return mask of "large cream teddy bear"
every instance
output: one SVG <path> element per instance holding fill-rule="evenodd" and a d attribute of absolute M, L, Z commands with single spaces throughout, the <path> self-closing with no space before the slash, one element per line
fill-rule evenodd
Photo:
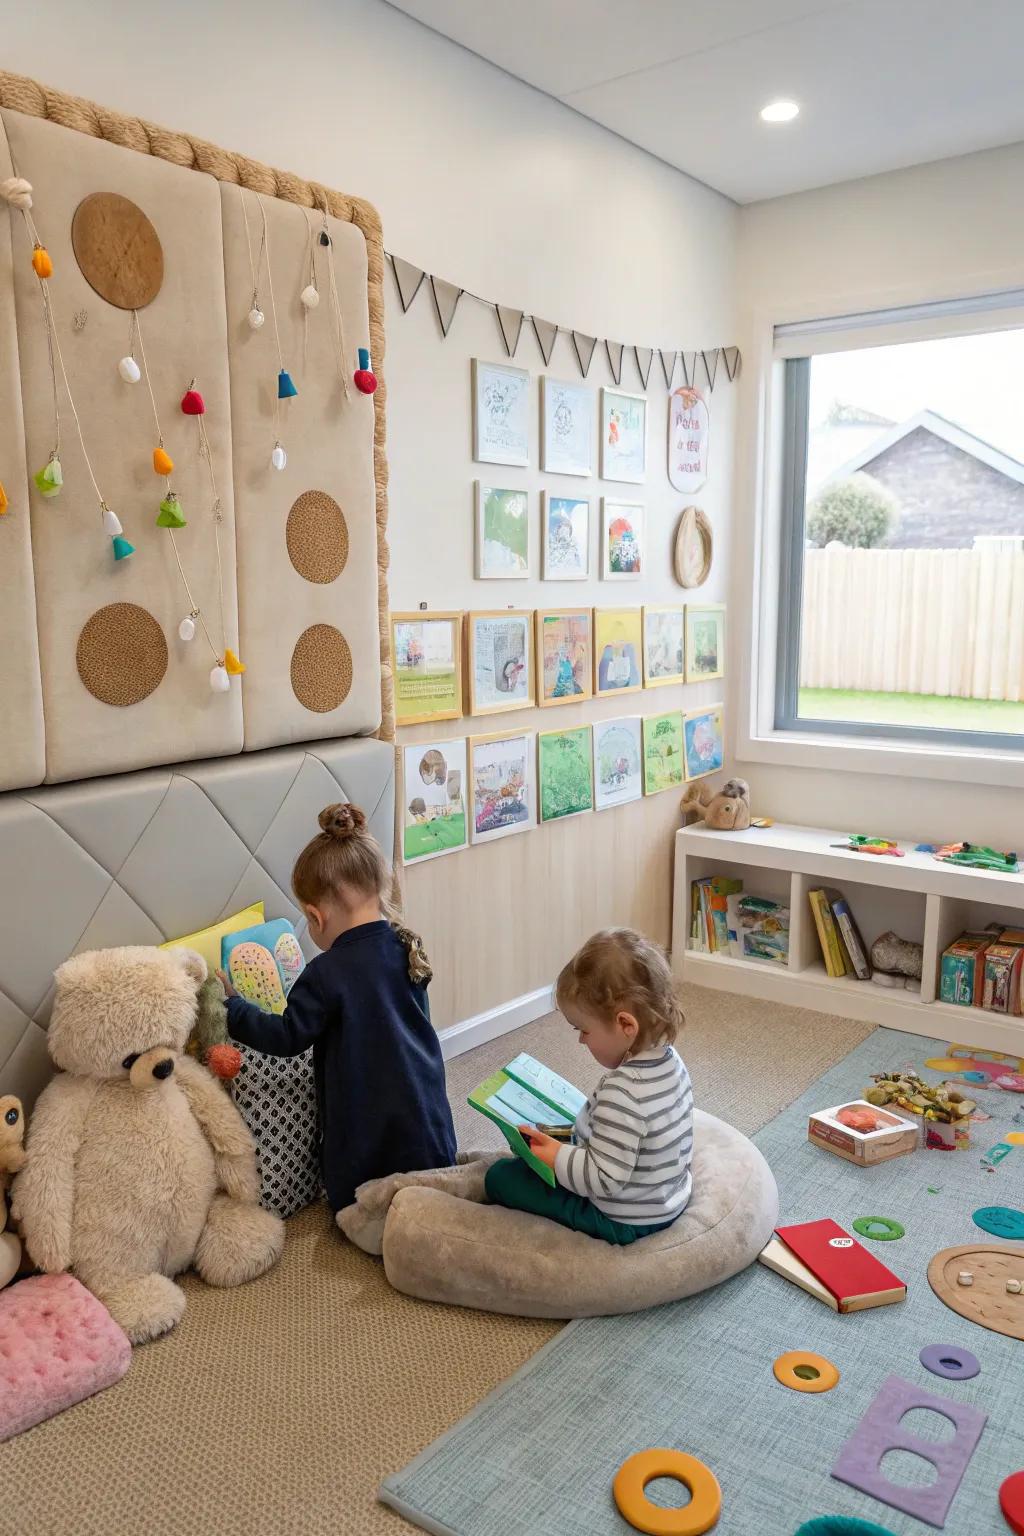
<path fill-rule="evenodd" d="M 198 990 L 208 974 L 202 957 L 186 950 L 129 947 L 80 954 L 59 967 L 47 1046 L 59 1071 L 39 1098 L 31 1118 L 25 1167 L 14 1182 L 13 1203 L 29 1255 L 46 1272 L 70 1270 L 99 1298 L 135 1344 L 170 1330 L 183 1316 L 187 1298 L 171 1277 L 193 1266 L 210 1285 L 232 1286 L 257 1277 L 277 1260 L 284 1242 L 283 1223 L 261 1207 L 254 1143 L 223 1086 L 184 1051 L 196 1014 Z"/>

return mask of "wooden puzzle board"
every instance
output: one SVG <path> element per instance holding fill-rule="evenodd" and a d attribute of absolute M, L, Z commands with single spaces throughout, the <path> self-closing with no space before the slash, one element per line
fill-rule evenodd
<path fill-rule="evenodd" d="M 948 1248 L 936 1254 L 929 1264 L 928 1279 L 933 1291 L 948 1307 L 959 1315 L 983 1327 L 1017 1339 L 1024 1339 L 1024 1293 L 1013 1294 L 1006 1291 L 1006 1280 L 1024 1280 L 1024 1250 L 991 1243 Z M 959 1286 L 957 1276 L 964 1269 L 974 1275 L 971 1286 Z"/>

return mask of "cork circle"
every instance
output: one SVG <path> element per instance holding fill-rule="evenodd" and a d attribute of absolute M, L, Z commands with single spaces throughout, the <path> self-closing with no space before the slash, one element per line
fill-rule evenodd
<path fill-rule="evenodd" d="M 84 687 L 99 701 L 112 706 L 125 707 L 139 703 L 153 693 L 163 679 L 168 666 L 168 649 L 164 635 L 155 618 L 145 609 L 135 604 L 120 602 L 98 609 L 86 622 L 80 633 L 77 646 L 77 668 Z"/>
<path fill-rule="evenodd" d="M 292 689 L 299 703 L 312 712 L 327 713 L 341 706 L 350 691 L 353 675 L 352 657 L 348 643 L 339 630 L 328 624 L 316 624 L 306 629 L 298 638 L 291 659 L 290 676 Z"/>
<path fill-rule="evenodd" d="M 76 260 L 85 279 L 97 294 L 113 306 L 126 310 L 140 309 L 150 304 L 159 292 L 163 282 L 164 262 L 162 247 L 155 227 L 138 205 L 117 193 L 97 192 L 87 197 L 78 205 L 72 223 L 72 244 Z"/>
<path fill-rule="evenodd" d="M 345 568 L 349 552 L 349 538 L 346 520 L 338 503 L 324 491 L 310 490 L 301 494 L 291 507 L 286 524 L 286 541 L 289 558 L 297 573 L 311 583 L 328 584 L 336 580 Z"/>

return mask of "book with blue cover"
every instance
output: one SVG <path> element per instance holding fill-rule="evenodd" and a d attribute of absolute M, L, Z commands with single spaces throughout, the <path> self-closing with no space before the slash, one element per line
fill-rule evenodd
<path fill-rule="evenodd" d="M 556 1181 L 553 1171 L 533 1154 L 518 1127 L 526 1124 L 560 1140 L 568 1140 L 576 1118 L 586 1101 L 586 1097 L 579 1089 L 527 1054 L 521 1053 L 503 1069 L 493 1074 L 468 1095 L 469 1104 L 496 1124 L 514 1153 L 530 1166 L 545 1182 L 554 1188 Z"/>

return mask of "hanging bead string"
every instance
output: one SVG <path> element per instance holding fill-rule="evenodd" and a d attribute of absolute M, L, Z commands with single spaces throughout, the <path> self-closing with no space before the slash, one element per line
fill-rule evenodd
<path fill-rule="evenodd" d="M 351 398 L 349 371 L 346 362 L 345 353 L 346 349 L 341 301 L 337 282 L 334 257 L 334 244 L 328 229 L 326 209 L 321 209 L 322 224 L 319 240 L 321 245 L 326 244 L 328 251 L 327 261 L 329 288 L 329 300 L 336 341 L 337 363 L 344 396 L 347 401 Z"/>
<path fill-rule="evenodd" d="M 251 307 L 247 318 L 251 328 L 255 330 L 261 328 L 265 318 L 259 303 L 259 278 L 266 252 L 267 242 L 267 231 L 265 214 L 263 224 L 263 231 L 257 260 L 254 263 L 249 223 L 244 191 L 240 186 L 240 198 L 243 215 L 252 283 Z"/>
<path fill-rule="evenodd" d="M 254 261 L 244 189 L 239 188 L 253 287 L 253 306 L 249 313 L 249 324 L 254 329 L 261 328 L 265 320 L 258 304 L 258 289 L 259 279 L 265 256 L 267 281 L 279 365 L 278 386 L 274 404 L 273 418 L 274 446 L 271 456 L 271 463 L 275 469 L 282 470 L 286 467 L 287 455 L 281 441 L 282 420 L 281 401 L 294 396 L 297 392 L 288 372 L 285 370 L 273 281 L 268 220 L 262 195 L 256 194 L 262 221 L 259 257 Z"/>
<path fill-rule="evenodd" d="M 307 234 L 306 254 L 304 260 L 308 281 L 301 290 L 299 297 L 302 310 L 303 328 L 302 350 L 303 376 L 308 371 L 308 332 L 310 312 L 318 306 L 320 297 L 317 282 L 314 234 L 307 213 L 306 218 Z"/>
<path fill-rule="evenodd" d="M 223 649 L 218 653 L 210 640 L 211 648 L 221 665 L 228 654 L 222 555 L 220 530 L 223 519 L 222 505 L 217 484 L 212 451 L 205 425 L 204 414 L 196 417 L 199 443 L 199 457 L 205 460 L 208 472 L 212 497 L 211 514 L 214 530 L 220 623 Z M 210 638 L 201 614 L 198 615 L 209 640 Z M 193 379 L 190 389 L 196 384 Z"/>

